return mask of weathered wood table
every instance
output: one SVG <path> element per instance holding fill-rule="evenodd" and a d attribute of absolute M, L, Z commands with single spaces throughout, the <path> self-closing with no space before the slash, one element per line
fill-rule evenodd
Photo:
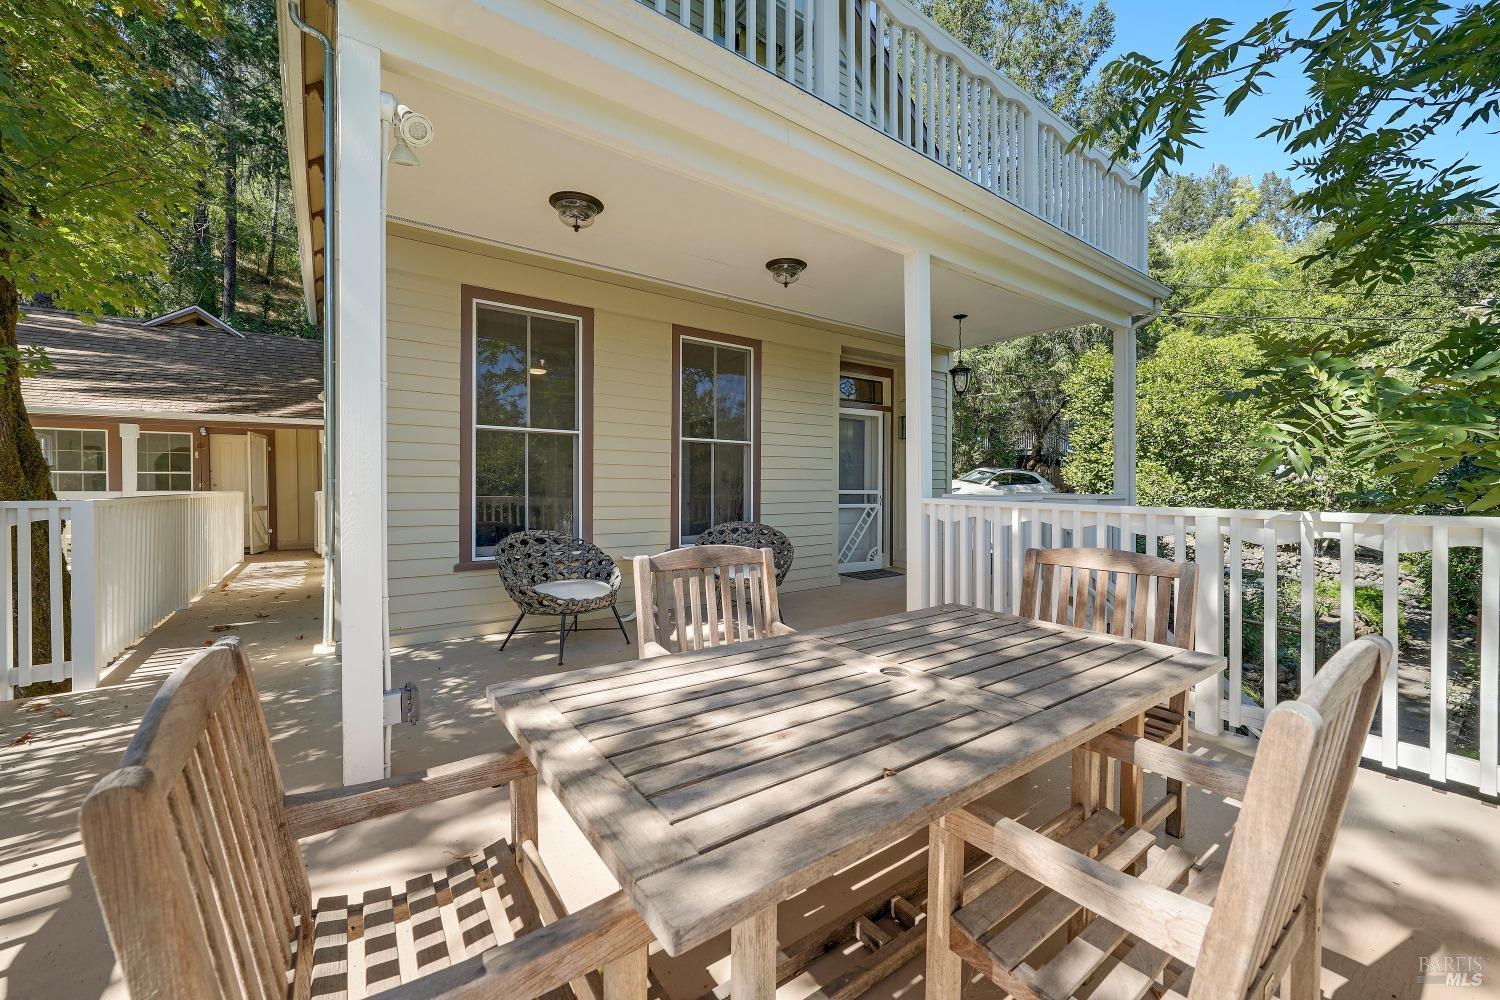
<path fill-rule="evenodd" d="M 733 996 L 770 999 L 776 986 L 776 905 L 839 870 L 1153 707 L 1223 669 L 1221 658 L 958 606 L 943 607 L 652 660 L 607 665 L 492 686 L 487 693 L 494 708 L 670 954 L 677 955 L 731 929 Z"/>

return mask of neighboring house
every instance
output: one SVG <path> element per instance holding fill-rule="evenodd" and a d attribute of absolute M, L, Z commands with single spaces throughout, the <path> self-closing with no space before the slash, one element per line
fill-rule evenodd
<path fill-rule="evenodd" d="M 331 388 L 339 621 L 365 623 L 341 635 L 346 777 L 378 776 L 390 646 L 501 631 L 514 616 L 490 558 L 500 537 L 520 528 L 551 528 L 591 538 L 619 560 L 685 543 L 713 522 L 753 517 L 787 532 L 798 552 L 786 591 L 836 585 L 841 568 L 906 567 L 910 603 L 925 601 L 929 546 L 920 502 L 949 488 L 949 371 L 962 312 L 967 346 L 1092 322 L 1116 330 L 1116 490 L 1129 496 L 1133 474 L 1134 326 L 1169 290 L 1146 275 L 1146 203 L 1136 179 L 1091 152 L 1066 150 L 1074 131 L 904 0 L 505 0 L 278 0 L 283 89 L 304 282 L 313 320 L 329 305 L 338 376 Z M 772 280 L 784 257 L 807 263 L 795 284 Z"/>
<path fill-rule="evenodd" d="M 241 333 L 195 306 L 144 322 L 103 317 L 91 325 L 66 312 L 29 308 L 17 328 L 21 345 L 42 347 L 54 367 L 22 382 L 24 401 L 52 470 L 53 489 L 63 498 L 74 498 L 173 491 L 234 490 L 246 495 L 246 537 L 249 550 L 311 548 L 316 540 L 315 493 L 321 489 L 322 349 L 316 341 Z"/>

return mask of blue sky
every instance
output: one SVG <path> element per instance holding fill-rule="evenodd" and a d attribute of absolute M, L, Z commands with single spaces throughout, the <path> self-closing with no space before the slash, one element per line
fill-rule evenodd
<path fill-rule="evenodd" d="M 1231 119 L 1211 112 L 1206 119 L 1207 134 L 1199 138 L 1202 149 L 1188 149 L 1181 171 L 1203 174 L 1215 163 L 1225 163 L 1236 174 L 1258 178 L 1269 169 L 1290 176 L 1290 159 L 1272 139 L 1258 139 L 1257 134 L 1279 117 L 1293 115 L 1303 106 L 1305 94 L 1297 64 L 1290 64 L 1266 85 L 1264 95 L 1247 100 Z M 1158 59 L 1168 58 L 1185 29 L 1208 16 L 1223 16 L 1242 28 L 1275 11 L 1290 6 L 1302 12 L 1310 12 L 1315 2 L 1273 3 L 1256 0 L 1235 0 L 1231 3 L 1182 2 L 1178 0 L 1108 0 L 1116 15 L 1116 45 L 1101 63 L 1134 49 Z M 1459 136 L 1434 136 L 1424 152 L 1443 164 L 1464 155 L 1480 168 L 1480 175 L 1492 183 L 1500 182 L 1500 137 L 1492 133 L 1495 127 L 1479 124 Z M 1300 20 L 1309 24 L 1312 16 L 1306 13 Z"/>

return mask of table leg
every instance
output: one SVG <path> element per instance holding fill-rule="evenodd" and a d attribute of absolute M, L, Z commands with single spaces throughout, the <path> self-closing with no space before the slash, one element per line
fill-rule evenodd
<path fill-rule="evenodd" d="M 1085 817 L 1097 810 L 1108 806 L 1107 779 L 1109 761 L 1101 755 L 1081 747 L 1073 750 L 1071 757 L 1071 800 L 1073 804 L 1081 806 Z"/>
<path fill-rule="evenodd" d="M 1186 816 L 1187 788 L 1185 782 L 1168 779 L 1167 784 L 1168 795 L 1175 803 L 1173 812 L 1166 819 L 1165 830 L 1168 835 L 1179 839 L 1185 836 L 1186 826 Z M 1188 693 L 1184 691 L 1170 699 L 1169 706 L 1181 719 L 1179 726 L 1180 734 L 1172 745 L 1186 753 L 1188 749 Z"/>
<path fill-rule="evenodd" d="M 950 946 L 950 916 L 959 906 L 961 901 L 965 848 L 964 841 L 939 823 L 932 823 L 929 828 L 928 893 L 926 904 L 927 920 L 927 952 L 924 990 L 925 1000 L 958 1000 L 962 991 L 963 973 L 962 961 Z"/>
<path fill-rule="evenodd" d="M 777 923 L 776 906 L 772 906 L 731 928 L 731 997 L 735 1000 L 773 1000 L 776 990 Z"/>
<path fill-rule="evenodd" d="M 528 840 L 538 844 L 539 836 L 538 786 L 538 776 L 534 773 L 529 776 L 515 779 L 510 782 L 510 840 L 512 849 L 519 853 L 522 843 Z"/>
<path fill-rule="evenodd" d="M 1120 805 L 1119 814 L 1126 828 L 1138 827 L 1142 822 L 1143 804 L 1144 776 L 1140 768 L 1132 764 L 1121 761 L 1119 767 L 1119 791 Z M 1142 714 L 1128 720 L 1119 727 L 1122 732 L 1139 737 L 1144 737 L 1146 717 Z"/>
<path fill-rule="evenodd" d="M 606 964 L 603 969 L 603 1000 L 645 1000 L 648 993 L 648 948 L 640 948 Z"/>

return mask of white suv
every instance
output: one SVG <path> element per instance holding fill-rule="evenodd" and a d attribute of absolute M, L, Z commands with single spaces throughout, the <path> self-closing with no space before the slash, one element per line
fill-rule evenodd
<path fill-rule="evenodd" d="M 963 495 L 1007 495 L 1057 492 L 1056 486 L 1035 473 L 1021 469 L 982 467 L 975 469 L 952 482 L 952 493 Z"/>

